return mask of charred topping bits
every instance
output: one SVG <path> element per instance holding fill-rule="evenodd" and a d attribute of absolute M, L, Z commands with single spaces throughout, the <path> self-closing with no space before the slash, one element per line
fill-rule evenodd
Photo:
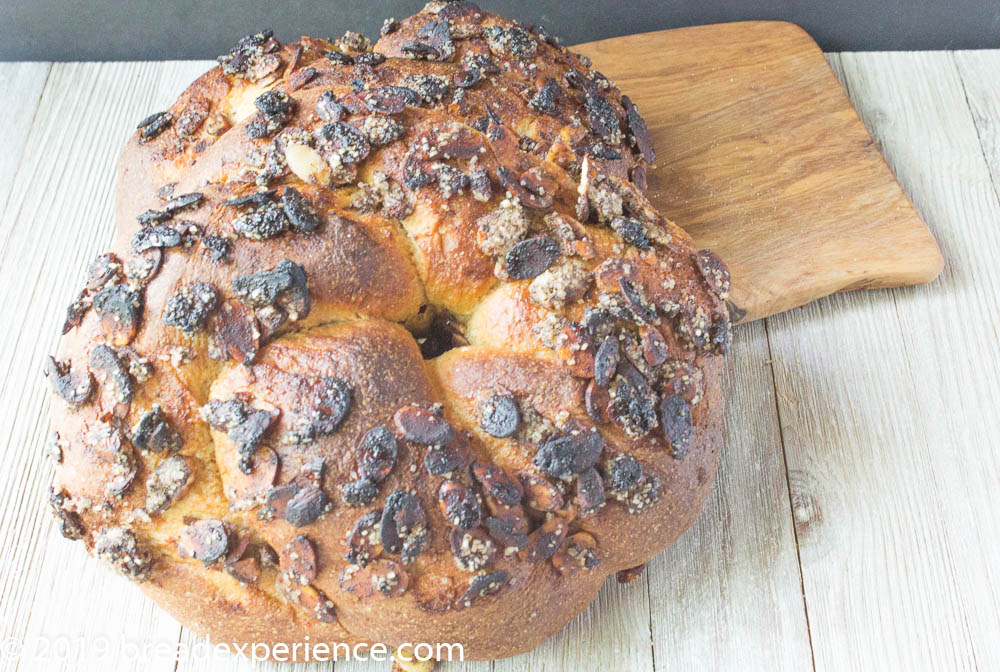
<path fill-rule="evenodd" d="M 320 223 L 315 210 L 306 198 L 295 187 L 286 187 L 282 193 L 281 202 L 283 210 L 293 229 L 304 232 L 311 232 L 318 228 Z"/>
<path fill-rule="evenodd" d="M 337 377 L 321 377 L 307 382 L 306 402 L 308 406 L 295 423 L 294 438 L 296 442 L 308 443 L 317 437 L 331 435 L 338 430 L 350 411 L 352 399 L 351 389 L 347 382 Z"/>
<path fill-rule="evenodd" d="M 142 300 L 142 294 L 130 285 L 124 284 L 109 285 L 93 295 L 93 307 L 100 317 L 100 325 L 105 335 L 113 345 L 120 346 L 129 344 L 135 336 L 141 316 Z"/>
<path fill-rule="evenodd" d="M 68 539 L 74 540 L 84 538 L 86 531 L 78 514 L 66 508 L 67 503 L 67 499 L 65 491 L 56 492 L 53 488 L 50 488 L 49 497 L 49 503 L 53 514 L 59 522 L 60 533 Z"/>
<path fill-rule="evenodd" d="M 431 446 L 426 453 L 424 460 L 424 465 L 430 475 L 439 476 L 448 476 L 454 473 L 461 467 L 463 462 L 462 455 L 453 446 Z"/>
<path fill-rule="evenodd" d="M 608 335 L 601 342 L 595 354 L 594 373 L 594 381 L 598 386 L 607 388 L 614 376 L 618 366 L 620 357 L 620 349 L 618 339 L 613 335 Z"/>
<path fill-rule="evenodd" d="M 160 513 L 169 507 L 171 503 L 177 499 L 189 482 L 191 475 L 191 470 L 186 458 L 179 455 L 173 455 L 160 462 L 148 477 L 146 483 L 146 498 L 145 509 L 148 514 L 153 515 Z"/>
<path fill-rule="evenodd" d="M 181 287 L 177 292 L 168 299 L 161 318 L 166 325 L 176 327 L 189 334 L 201 328 L 215 309 L 218 303 L 218 294 L 214 287 L 208 283 L 196 282 Z"/>
<path fill-rule="evenodd" d="M 397 411 L 394 415 L 394 424 L 404 437 L 408 440 L 427 445 L 442 445 L 451 442 L 454 437 L 454 431 L 450 424 L 440 415 L 430 410 L 417 406 L 405 406 Z"/>
<path fill-rule="evenodd" d="M 381 520 L 380 538 L 382 546 L 387 553 L 400 555 L 404 564 L 410 563 L 421 553 L 428 538 L 427 517 L 420 500 L 414 495 L 402 490 L 397 490 L 389 495 L 386 501 Z"/>
<path fill-rule="evenodd" d="M 447 60 L 454 54 L 455 50 L 451 35 L 450 27 L 448 21 L 436 21 L 432 20 L 422 25 L 417 32 L 417 39 L 404 43 L 400 48 L 403 54 L 410 58 L 437 61 Z"/>
<path fill-rule="evenodd" d="M 693 425 L 690 407 L 685 399 L 677 394 L 672 394 L 663 398 L 660 404 L 660 421 L 663 429 L 664 437 L 671 449 L 674 456 L 680 458 L 686 456 L 689 446 Z"/>
<path fill-rule="evenodd" d="M 561 254 L 560 246 L 554 239 L 548 236 L 538 236 L 521 241 L 514 245 L 507 253 L 505 257 L 506 271 L 511 280 L 518 280 L 535 278 L 550 267 Z"/>
<path fill-rule="evenodd" d="M 145 412 L 133 429 L 131 440 L 134 446 L 144 451 L 153 452 L 174 452 L 182 448 L 182 440 L 179 434 L 168 422 L 162 410 L 158 405 L 154 405 L 152 410 Z"/>
<path fill-rule="evenodd" d="M 277 40 L 273 38 L 271 30 L 266 30 L 259 33 L 243 37 L 229 53 L 219 56 L 218 60 L 226 74 L 257 81 L 277 70 L 281 63 L 280 57 L 274 53 L 280 46 Z"/>
<path fill-rule="evenodd" d="M 46 360 L 44 372 L 56 393 L 70 406 L 79 406 L 86 403 L 93 391 L 94 381 L 89 371 L 78 372 L 74 375 L 68 362 L 61 362 L 50 356 Z"/>
<path fill-rule="evenodd" d="M 100 532 L 96 535 L 94 543 L 94 552 L 97 557 L 107 563 L 120 574 L 134 581 L 143 581 L 148 579 L 153 566 L 152 555 L 149 550 L 141 547 L 135 535 L 132 531 L 122 527 L 111 527 Z"/>
<path fill-rule="evenodd" d="M 211 235 L 201 238 L 201 245 L 210 260 L 225 263 L 229 263 L 229 254 L 233 248 L 233 244 L 229 239 L 214 235 Z"/>
<path fill-rule="evenodd" d="M 133 395 L 133 380 L 126 363 L 122 361 L 117 352 L 107 345 L 99 344 L 91 349 L 89 362 L 91 371 L 96 372 L 99 383 L 108 383 L 113 387 L 115 400 L 119 403 L 127 404 L 131 402 Z"/>
<path fill-rule="evenodd" d="M 601 558 L 597 548 L 597 543 L 591 535 L 585 532 L 579 532 L 569 536 L 561 547 L 552 558 L 552 564 L 561 572 L 566 573 L 581 570 L 592 570 L 600 563 Z"/>
<path fill-rule="evenodd" d="M 321 149 L 329 154 L 335 154 L 341 163 L 354 164 L 359 162 L 367 157 L 371 150 L 371 146 L 367 139 L 357 128 L 344 122 L 338 121 L 333 121 L 322 126 L 321 131 L 322 144 Z"/>
<path fill-rule="evenodd" d="M 449 523 L 458 528 L 468 530 L 479 526 L 482 518 L 482 509 L 478 495 L 461 483 L 449 480 L 441 484 L 438 496 L 442 514 Z"/>
<path fill-rule="evenodd" d="M 239 207 L 245 209 L 231 223 L 234 230 L 237 234 L 251 240 L 263 240 L 275 237 L 285 232 L 289 228 L 290 223 L 282 207 L 274 203 L 269 192 L 259 192 L 248 197 L 244 197 L 224 202 L 224 205 Z"/>
<path fill-rule="evenodd" d="M 361 479 L 347 482 L 341 486 L 341 493 L 346 503 L 352 506 L 360 506 L 369 504 L 374 501 L 377 496 L 377 485 L 371 478 L 362 478 Z"/>
<path fill-rule="evenodd" d="M 330 508 L 330 502 L 325 492 L 320 488 L 313 486 L 307 486 L 298 490 L 287 503 L 284 515 L 286 521 L 297 527 L 305 526 L 314 522 Z"/>
<path fill-rule="evenodd" d="M 489 396 L 479 405 L 480 427 L 489 434 L 497 438 L 506 438 L 512 436 L 517 430 L 521 420 L 519 404 L 512 396 L 494 393 Z"/>
<path fill-rule="evenodd" d="M 709 287 L 720 299 L 724 299 L 728 296 L 731 286 L 730 272 L 722 260 L 712 250 L 700 250 L 696 256 L 697 266 Z"/>
<path fill-rule="evenodd" d="M 643 159 L 650 164 L 655 163 L 655 153 L 652 138 L 644 121 L 637 109 L 628 96 L 622 95 L 621 103 L 626 113 L 626 120 L 630 134 L 630 141 L 638 150 Z"/>
<path fill-rule="evenodd" d="M 182 236 L 180 232 L 173 227 L 165 225 L 150 225 L 139 230 L 133 237 L 131 245 L 135 252 L 140 253 L 152 248 L 163 248 L 179 246 L 182 242 Z"/>
<path fill-rule="evenodd" d="M 173 121 L 173 117 L 171 113 L 165 111 L 152 114 L 140 121 L 138 125 L 140 142 L 147 142 L 159 136 L 165 129 L 171 125 Z"/>
<path fill-rule="evenodd" d="M 504 571 L 497 571 L 479 575 L 472 578 L 469 587 L 459 602 L 461 606 L 471 606 L 471 604 L 480 599 L 498 593 L 509 581 L 509 574 Z"/>
<path fill-rule="evenodd" d="M 604 468 L 607 483 L 613 493 L 625 493 L 636 487 L 643 477 L 643 470 L 641 465 L 633 456 L 623 453 L 618 453 L 609 458 L 605 463 Z"/>
<path fill-rule="evenodd" d="M 283 259 L 273 269 L 241 276 L 234 279 L 233 284 L 234 295 L 257 310 L 257 316 L 268 329 L 268 333 L 272 332 L 287 320 L 296 321 L 309 316 L 310 304 L 306 274 L 304 268 L 288 259 Z"/>
<path fill-rule="evenodd" d="M 230 530 L 225 523 L 219 520 L 199 520 L 186 526 L 182 532 L 177 548 L 178 554 L 183 558 L 191 558 L 201 561 L 205 566 L 209 566 L 223 558 L 229 549 L 230 537 Z"/>
<path fill-rule="evenodd" d="M 301 534 L 291 539 L 282 550 L 280 557 L 280 569 L 290 582 L 305 585 L 309 584 L 316 578 L 318 571 L 316 552 L 312 542 L 306 537 Z"/>
<path fill-rule="evenodd" d="M 521 59 L 528 59 L 534 57 L 537 50 L 538 45 L 529 32 L 517 26 L 506 28 L 499 26 L 487 26 L 484 30 L 484 35 L 491 50 L 495 53 L 508 55 Z"/>
<path fill-rule="evenodd" d="M 549 440 L 540 447 L 533 461 L 534 465 L 544 473 L 557 478 L 568 479 L 596 464 L 604 448 L 604 441 L 596 429 L 579 427 L 571 430 L 556 438 Z"/>
<path fill-rule="evenodd" d="M 378 483 L 385 479 L 395 466 L 398 453 L 398 446 L 395 436 L 386 427 L 379 425 L 368 430 L 362 437 L 357 447 L 357 470 L 360 477 L 373 483 Z"/>
<path fill-rule="evenodd" d="M 454 529 L 449 538 L 453 556 L 457 566 L 464 571 L 475 572 L 482 570 L 490 564 L 496 552 L 496 546 L 486 533 L 478 529 L 472 530 Z"/>
<path fill-rule="evenodd" d="M 344 557 L 351 564 L 365 567 L 380 551 L 380 535 L 382 511 L 378 510 L 369 512 L 358 518 L 349 534 L 346 542 L 347 552 Z"/>

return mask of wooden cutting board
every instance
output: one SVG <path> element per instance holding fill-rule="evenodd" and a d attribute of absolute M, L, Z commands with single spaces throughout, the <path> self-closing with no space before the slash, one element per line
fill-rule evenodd
<path fill-rule="evenodd" d="M 895 179 L 816 44 L 799 26 L 781 22 L 742 22 L 660 31 L 589 43 L 577 46 L 638 105 L 654 138 L 657 152 L 656 168 L 649 172 L 649 196 L 661 212 L 690 232 L 700 246 L 714 249 L 729 264 L 733 277 L 731 300 L 735 316 L 744 321 L 761 318 L 839 291 L 916 284 L 933 281 L 944 265 L 936 242 Z"/>

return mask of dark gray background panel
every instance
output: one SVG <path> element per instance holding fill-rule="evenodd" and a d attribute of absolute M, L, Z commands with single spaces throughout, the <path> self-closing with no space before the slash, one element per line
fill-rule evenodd
<path fill-rule="evenodd" d="M 212 58 L 228 49 L 240 36 L 269 26 L 282 41 L 305 33 L 320 37 L 337 36 L 350 29 L 375 37 L 385 16 L 401 18 L 420 9 L 421 0 L 384 0 L 364 1 L 252 0 L 200 2 L 185 0 L 0 0 L 0 60 L 92 60 Z M 826 51 L 1000 48 L 1000 0 L 742 0 L 737 2 L 718 0 L 610 0 L 570 1 L 492 0 L 479 3 L 483 8 L 544 25 L 569 44 L 632 33 L 699 24 L 752 19 L 785 20 L 804 26 Z"/>

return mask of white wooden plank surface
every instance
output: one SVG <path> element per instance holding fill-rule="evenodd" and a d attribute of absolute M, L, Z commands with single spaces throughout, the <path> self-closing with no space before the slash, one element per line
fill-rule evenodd
<path fill-rule="evenodd" d="M 137 589 L 88 559 L 80 546 L 63 540 L 52 523 L 45 498 L 52 468 L 42 456 L 48 413 L 48 395 L 40 371 L 43 357 L 54 350 L 66 304 L 81 279 L 86 262 L 109 244 L 111 238 L 112 190 L 117 153 L 138 118 L 176 96 L 178 83 L 162 81 L 161 76 L 190 80 L 192 73 L 188 64 L 121 64 L 57 64 L 51 68 L 30 132 L 24 134 L 23 154 L 0 221 L 2 234 L 0 300 L 9 327 L 0 335 L 0 369 L 6 373 L 0 385 L 0 425 L 5 449 L 0 455 L 0 618 L 3 639 L 13 638 L 30 646 L 19 661 L 2 661 L 13 669 L 107 669 L 114 659 L 97 656 L 106 636 L 113 644 L 175 643 L 181 631 L 177 623 L 143 597 Z M 138 670 L 173 670 L 174 661 L 152 654 L 139 655 L 128 667 Z"/>
<path fill-rule="evenodd" d="M 699 521 L 683 538 L 650 563 L 649 573 L 656 670 L 685 672 L 692 669 L 798 671 L 810 669 L 812 664 L 780 434 L 778 428 L 773 381 L 763 321 L 737 327 L 724 381 L 726 440 L 713 493 Z"/>
<path fill-rule="evenodd" d="M 995 191 L 1000 195 L 1000 87 L 1000 51 L 985 51 L 956 51 L 954 55 L 956 62 L 976 128 L 981 148 L 990 171 Z"/>
<path fill-rule="evenodd" d="M 10 102 L 5 105 L 3 123 L 0 123 L 0 145 L 4 150 L 0 157 L 0 212 L 6 202 L 22 157 L 22 151 L 38 106 L 39 101 L 50 67 L 48 63 L 27 62 L 23 63 L 0 63 L 0 89 Z"/>
<path fill-rule="evenodd" d="M 1000 424 L 994 409 L 1000 390 L 997 367 L 1000 284 L 995 273 L 1000 211 L 951 54 L 842 54 L 839 64 L 852 100 L 922 215 L 937 235 L 948 263 L 940 279 L 930 286 L 836 296 L 767 320 L 782 431 L 788 464 L 815 663 L 817 670 L 868 669 L 951 670 L 1000 668 L 1000 588 L 996 559 L 1000 517 L 999 463 L 995 449 L 1000 443 Z"/>
<path fill-rule="evenodd" d="M 639 580 L 622 587 L 611 581 L 591 608 L 538 650 L 506 661 L 444 666 L 444 670 L 621 670 L 1000 669 L 1000 574 L 995 563 L 1000 535 L 1000 426 L 992 407 L 1000 394 L 997 350 L 1000 285 L 995 269 L 1000 212 L 994 178 L 1000 174 L 1000 52 L 945 54 L 846 55 L 832 58 L 868 126 L 941 243 L 950 266 L 932 287 L 838 296 L 739 330 L 727 373 L 727 441 L 716 486 L 702 519 Z M 119 149 L 137 119 L 169 102 L 207 63 L 0 65 L 0 86 L 23 104 L 0 130 L 0 244 L 0 301 L 13 328 L 0 333 L 0 443 L 0 639 L 85 638 L 93 654 L 99 641 L 196 645 L 199 641 L 128 584 L 87 558 L 79 545 L 63 541 L 49 519 L 43 495 L 52 471 L 40 457 L 48 409 L 39 368 L 42 357 L 54 349 L 64 309 L 87 263 L 111 238 L 113 170 Z M 290 668 L 236 658 L 173 660 L 154 651 L 128 662 L 71 650 L 67 660 L 0 662 L 0 669 L 277 670 Z M 296 668 L 348 672 L 388 668 L 387 664 L 344 663 Z"/>

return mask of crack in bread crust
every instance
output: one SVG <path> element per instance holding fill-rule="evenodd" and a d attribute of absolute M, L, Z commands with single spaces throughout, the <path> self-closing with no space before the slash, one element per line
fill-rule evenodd
<path fill-rule="evenodd" d="M 282 45 L 267 33 L 247 36 L 165 111 L 144 119 L 120 159 L 117 212 L 118 240 L 94 265 L 69 311 L 59 354 L 46 369 L 54 387 L 53 451 L 59 462 L 50 500 L 64 532 L 134 581 L 182 622 L 216 641 L 276 643 L 315 640 L 346 642 L 460 641 L 470 659 L 506 657 L 535 647 L 590 604 L 607 575 L 641 565 L 676 539 L 697 518 L 712 483 L 721 439 L 720 371 L 729 340 L 727 267 L 651 206 L 644 194 L 646 167 L 655 159 L 645 122 L 615 86 L 544 32 L 485 12 L 466 2 L 431 2 L 419 15 L 388 25 L 375 47 L 354 33 L 333 42 L 308 38 Z"/>

